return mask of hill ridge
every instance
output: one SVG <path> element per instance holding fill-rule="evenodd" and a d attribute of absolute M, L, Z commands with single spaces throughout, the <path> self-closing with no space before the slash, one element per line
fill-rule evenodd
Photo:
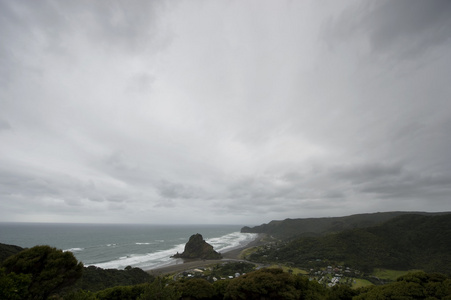
<path fill-rule="evenodd" d="M 397 217 L 401 215 L 407 215 L 411 214 L 420 215 L 436 215 L 451 214 L 451 212 L 429 212 L 407 211 L 392 211 L 390 212 L 382 212 L 355 214 L 347 216 L 337 217 L 303 218 L 288 218 L 284 220 L 273 220 L 267 223 L 252 227 L 245 226 L 240 231 L 244 233 L 264 233 L 272 236 L 278 239 L 290 239 L 309 236 L 312 237 L 350 229 L 361 228 L 365 228 L 381 224 L 389 220 Z"/>
<path fill-rule="evenodd" d="M 251 255 L 250 260 L 271 262 L 269 261 L 288 262 L 298 266 L 312 267 L 319 261 L 320 265 L 326 263 L 331 264 L 335 263 L 344 264 L 365 271 L 370 271 L 374 268 L 384 268 L 400 270 L 421 269 L 430 272 L 441 272 L 447 274 L 451 273 L 451 229 L 451 213 L 445 214 L 426 215 L 418 214 L 407 214 L 398 216 L 379 225 L 366 228 L 356 228 L 317 237 L 303 237 L 280 243 L 275 247 L 266 248 Z"/>

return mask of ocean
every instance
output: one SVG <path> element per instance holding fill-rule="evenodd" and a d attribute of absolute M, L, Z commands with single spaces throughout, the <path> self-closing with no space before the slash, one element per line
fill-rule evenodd
<path fill-rule="evenodd" d="M 256 238 L 256 234 L 240 233 L 241 225 L 160 225 L 138 224 L 70 224 L 64 223 L 60 224 L 50 223 L 0 223 L 0 243 L 15 245 L 27 248 L 39 245 L 48 245 L 66 251 L 71 251 L 79 261 L 83 262 L 85 266 L 95 266 L 107 269 L 123 269 L 128 266 L 141 268 L 145 270 L 156 268 L 173 264 L 182 263 L 181 259 L 169 258 L 174 254 L 183 252 L 185 244 L 193 234 L 200 233 L 208 243 L 212 245 L 215 250 L 222 253 L 245 245 Z"/>

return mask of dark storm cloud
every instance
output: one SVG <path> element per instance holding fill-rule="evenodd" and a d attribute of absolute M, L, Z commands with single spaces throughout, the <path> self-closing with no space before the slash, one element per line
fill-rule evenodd
<path fill-rule="evenodd" d="M 332 39 L 349 38 L 354 34 L 361 35 L 368 38 L 372 52 L 377 55 L 392 56 L 402 60 L 408 58 L 413 59 L 417 56 L 422 54 L 435 47 L 439 47 L 450 42 L 451 34 L 451 20 L 449 16 L 451 12 L 451 2 L 446 0 L 433 0 L 429 1 L 415 0 L 400 0 L 398 1 L 370 1 L 358 2 L 355 6 L 351 6 L 348 10 L 330 24 L 330 32 Z"/>

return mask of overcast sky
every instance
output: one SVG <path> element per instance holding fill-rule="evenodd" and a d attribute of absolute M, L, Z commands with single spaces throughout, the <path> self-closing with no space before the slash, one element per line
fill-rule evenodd
<path fill-rule="evenodd" d="M 451 0 L 346 1 L 325 0 L 299 1 L 20 1 L 0 0 L 0 221 L 159 223 L 224 223 L 248 225 L 266 223 L 274 219 L 338 216 L 369 212 L 403 210 L 428 211 L 451 211 Z"/>

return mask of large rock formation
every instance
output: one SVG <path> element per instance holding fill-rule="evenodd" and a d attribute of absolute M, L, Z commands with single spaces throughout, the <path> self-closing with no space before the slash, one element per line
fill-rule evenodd
<path fill-rule="evenodd" d="M 215 251 L 211 245 L 206 242 L 203 238 L 201 234 L 197 233 L 197 234 L 191 236 L 189 240 L 185 246 L 184 252 L 180 254 L 178 253 L 172 256 L 173 258 L 196 259 L 218 259 L 222 258 L 221 254 Z"/>

